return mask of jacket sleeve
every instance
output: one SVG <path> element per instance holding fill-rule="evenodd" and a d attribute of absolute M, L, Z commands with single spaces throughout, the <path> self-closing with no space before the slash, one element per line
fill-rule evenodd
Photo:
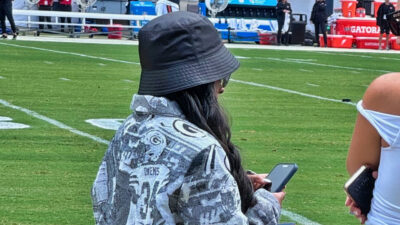
<path fill-rule="evenodd" d="M 282 16 L 283 15 L 284 5 L 282 2 L 278 2 L 276 8 L 276 12 L 278 16 Z"/>
<path fill-rule="evenodd" d="M 252 224 L 268 224 L 270 225 L 277 224 L 280 216 L 280 208 L 279 204 L 272 194 L 264 190 L 258 190 L 255 194 L 257 201 L 256 205 L 243 214 L 241 210 L 241 201 L 237 184 L 230 172 L 229 162 L 223 149 L 217 145 L 213 145 L 199 153 L 194 159 L 184 178 L 184 181 L 181 187 L 178 202 L 178 214 L 184 224 L 233 224 L 237 225 Z"/>
<path fill-rule="evenodd" d="M 316 3 L 314 3 L 311 14 L 310 19 L 310 21 L 314 22 L 315 20 L 315 18 L 316 14 L 315 16 L 316 12 Z"/>
<path fill-rule="evenodd" d="M 101 163 L 95 180 L 92 188 L 91 193 L 93 208 L 94 216 L 96 224 L 109 224 L 113 222 L 114 216 L 112 205 L 110 201 L 115 190 L 115 185 L 113 177 L 116 177 L 117 169 L 114 163 L 117 159 L 116 155 L 114 151 L 119 148 L 118 142 L 114 141 L 115 137 L 109 146 Z"/>
<path fill-rule="evenodd" d="M 383 4 L 381 4 L 379 8 L 378 8 L 376 20 L 377 21 L 377 25 L 380 26 L 383 18 L 382 12 L 383 10 Z"/>

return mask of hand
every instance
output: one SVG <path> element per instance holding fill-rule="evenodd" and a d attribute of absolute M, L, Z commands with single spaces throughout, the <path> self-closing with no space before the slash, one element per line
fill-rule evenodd
<path fill-rule="evenodd" d="M 285 197 L 286 193 L 284 191 L 280 192 L 272 193 L 278 201 L 281 207 L 282 207 L 282 203 Z"/>
<path fill-rule="evenodd" d="M 354 215 L 355 217 L 359 219 L 361 224 L 364 224 L 366 220 L 366 215 L 362 214 L 361 215 L 361 210 L 357 207 L 353 200 L 349 198 L 349 196 L 346 197 L 345 205 L 350 208 L 350 213 Z"/>
<path fill-rule="evenodd" d="M 353 200 L 348 196 L 346 197 L 345 206 L 349 207 L 350 211 L 350 213 L 354 215 L 355 217 L 359 219 L 361 224 L 364 224 L 367 219 L 367 215 L 362 214 L 361 211 Z M 378 176 L 378 172 L 376 171 L 375 171 L 372 174 L 372 175 L 376 180 Z"/>
<path fill-rule="evenodd" d="M 264 180 L 267 176 L 269 174 L 249 174 L 247 175 L 251 181 L 253 185 L 254 191 L 258 190 L 260 188 L 265 186 L 268 182 Z"/>

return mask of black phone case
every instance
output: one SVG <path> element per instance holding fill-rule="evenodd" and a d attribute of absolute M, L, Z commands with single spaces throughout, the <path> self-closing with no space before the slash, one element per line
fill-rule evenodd
<path fill-rule="evenodd" d="M 297 164 L 293 163 L 279 163 L 281 164 L 277 164 L 271 171 L 267 177 L 269 179 L 272 181 L 272 185 L 270 191 L 270 192 L 275 193 L 273 192 L 278 192 L 282 191 L 285 185 L 286 185 L 296 172 L 298 168 Z M 277 169 L 282 166 L 286 166 L 290 167 L 288 168 L 284 171 L 278 171 L 278 174 L 274 174 Z M 284 178 L 280 179 L 279 178 L 278 184 L 276 183 L 277 181 L 273 177 L 277 175 L 284 176 Z M 275 180 L 275 184 L 274 181 L 274 179 Z"/>
<path fill-rule="evenodd" d="M 370 210 L 371 202 L 371 200 L 373 196 L 373 192 L 375 180 L 372 175 L 372 169 L 368 168 L 364 168 L 364 170 L 356 177 L 351 177 L 349 180 L 353 179 L 353 181 L 349 184 L 346 183 L 347 187 L 345 187 L 345 189 L 348 194 L 360 209 L 362 213 L 362 214 L 367 215 Z"/>

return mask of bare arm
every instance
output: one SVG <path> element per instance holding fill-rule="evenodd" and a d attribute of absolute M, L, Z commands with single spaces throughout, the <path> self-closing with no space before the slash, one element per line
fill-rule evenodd
<path fill-rule="evenodd" d="M 372 169 L 377 170 L 379 165 L 380 151 L 381 146 L 387 147 L 389 145 L 380 136 L 376 130 L 362 115 L 358 114 L 350 147 L 346 163 L 349 174 L 353 174 L 360 166 L 365 164 L 369 165 Z M 390 73 L 382 76 L 373 81 L 367 90 L 363 98 L 363 108 L 371 110 L 396 115 L 400 115 L 400 90 L 400 73 Z"/>

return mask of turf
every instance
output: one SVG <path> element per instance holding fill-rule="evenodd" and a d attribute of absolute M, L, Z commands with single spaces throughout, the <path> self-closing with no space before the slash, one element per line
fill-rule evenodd
<path fill-rule="evenodd" d="M 233 140 L 241 149 L 244 165 L 248 168 L 260 173 L 267 172 L 278 162 L 296 162 L 300 169 L 287 187 L 287 194 L 284 204 L 284 209 L 297 213 L 321 224 L 359 224 L 349 213 L 344 204 L 345 195 L 341 187 L 348 177 L 345 167 L 345 160 L 357 111 L 353 105 L 327 101 L 231 81 L 221 99 L 232 120 Z M 32 128 L 20 130 L 0 130 L 0 224 L 94 224 L 90 196 L 90 189 L 106 147 L 105 145 L 56 127 L 44 121 L 32 117 L 22 112 L 0 105 L 0 116 L 12 117 L 14 122 L 28 124 Z M 80 130 L 107 140 L 112 138 L 114 131 L 101 129 L 84 122 L 87 118 L 126 118 L 130 112 L 129 106 L 132 96 L 137 90 L 140 73 L 140 65 L 108 61 L 103 59 L 4 45 L 0 46 L 0 98 L 12 104 L 26 108 Z M 396 71 L 397 56 L 353 53 L 347 56 L 339 53 L 326 54 L 315 52 L 231 49 L 236 56 L 243 56 L 240 69 L 231 77 L 236 80 L 248 81 L 339 100 L 347 98 L 355 102 L 361 99 L 367 85 L 384 71 Z M 10 41 L 3 43 L 62 51 L 139 63 L 137 46 L 131 46 Z M 282 221 L 292 221 L 284 216 Z"/>

